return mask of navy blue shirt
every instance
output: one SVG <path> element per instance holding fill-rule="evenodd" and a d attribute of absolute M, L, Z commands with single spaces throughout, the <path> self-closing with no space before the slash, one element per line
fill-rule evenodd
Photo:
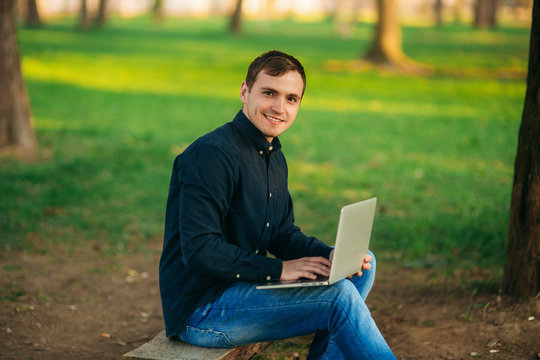
<path fill-rule="evenodd" d="M 283 260 L 290 260 L 307 256 L 322 256 L 328 258 L 331 248 L 316 238 L 305 236 L 294 223 L 293 208 L 287 185 L 287 167 L 278 137 L 270 143 L 248 119 L 241 110 L 232 121 L 199 138 L 175 159 L 171 178 L 166 210 L 164 242 L 159 269 L 159 282 L 167 337 L 177 334 L 194 308 L 214 300 L 235 281 L 264 282 L 280 280 Z M 275 258 L 266 256 L 269 251 Z"/>

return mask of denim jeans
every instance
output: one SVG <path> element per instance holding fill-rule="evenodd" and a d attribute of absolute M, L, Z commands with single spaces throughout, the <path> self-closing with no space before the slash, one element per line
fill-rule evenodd
<path fill-rule="evenodd" d="M 251 343 L 277 340 L 315 333 L 307 359 L 365 359 L 382 360 L 395 358 L 372 318 L 369 310 L 364 301 L 368 294 L 374 281 L 376 264 L 374 255 L 373 258 L 371 271 L 364 270 L 361 277 L 355 276 L 351 279 L 345 279 L 329 286 L 307 287 L 267 290 L 257 290 L 254 283 L 239 282 L 234 284 L 213 302 L 199 307 L 188 317 L 186 325 L 178 335 L 183 341 L 199 346 L 228 348 Z"/>

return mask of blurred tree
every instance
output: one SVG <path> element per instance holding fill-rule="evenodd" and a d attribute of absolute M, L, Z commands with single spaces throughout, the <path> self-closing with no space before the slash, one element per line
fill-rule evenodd
<path fill-rule="evenodd" d="M 362 4 L 362 0 L 337 0 L 332 4 L 334 8 L 328 18 L 332 20 L 334 24 L 334 28 L 339 35 L 347 37 L 352 35 L 354 29 L 359 21 L 359 17 L 360 11 Z"/>
<path fill-rule="evenodd" d="M 453 13 L 455 22 L 459 23 L 462 22 L 463 18 L 464 0 L 455 0 L 453 7 Z"/>
<path fill-rule="evenodd" d="M 0 78 L 2 82 L 0 89 L 0 155 L 14 155 L 23 158 L 31 159 L 35 156 L 36 148 L 36 141 L 33 129 L 29 103 L 21 72 L 20 59 L 16 38 L 16 0 L 1 0 L 0 5 Z"/>
<path fill-rule="evenodd" d="M 508 241 L 506 252 L 506 262 L 503 281 L 503 289 L 505 293 L 522 298 L 528 298 L 536 296 L 540 291 L 540 140 L 540 0 L 534 0 L 529 55 L 527 86 L 522 117 L 519 133 L 517 153 L 515 161 Z"/>
<path fill-rule="evenodd" d="M 222 13 L 223 0 L 211 0 L 210 3 L 210 15 L 214 17 L 215 16 L 220 16 Z M 160 0 L 155 0 L 158 1 Z"/>
<path fill-rule="evenodd" d="M 94 26 L 101 27 L 105 26 L 106 16 L 107 0 L 100 0 L 99 2 L 98 11 L 96 17 L 94 21 Z"/>
<path fill-rule="evenodd" d="M 475 26 L 479 28 L 493 27 L 497 25 L 497 21 L 496 17 L 498 8 L 498 4 L 499 0 L 476 0 L 474 12 L 475 16 Z"/>
<path fill-rule="evenodd" d="M 407 60 L 402 50 L 402 35 L 399 14 L 398 0 L 377 0 L 378 23 L 377 21 L 375 36 L 371 47 L 363 57 L 366 60 L 375 64 L 382 65 L 398 66 Z"/>
<path fill-rule="evenodd" d="M 79 17 L 79 28 L 83 29 L 84 30 L 88 29 L 88 28 L 90 24 L 88 13 L 87 4 L 86 0 L 81 0 L 80 14 Z"/>
<path fill-rule="evenodd" d="M 443 11 L 444 5 L 442 0 L 435 0 L 434 2 L 434 6 L 435 24 L 438 26 L 442 26 L 443 22 Z"/>
<path fill-rule="evenodd" d="M 152 10 L 154 20 L 156 23 L 160 23 L 163 19 L 164 14 L 163 13 L 163 0 L 155 0 L 153 5 Z"/>
<path fill-rule="evenodd" d="M 27 9 L 25 23 L 29 26 L 36 27 L 40 27 L 42 24 L 39 14 L 39 13 L 37 5 L 36 0 L 28 0 L 27 3 Z"/>
<path fill-rule="evenodd" d="M 240 33 L 241 31 L 242 10 L 242 6 L 243 0 L 237 0 L 236 3 L 235 8 L 231 16 L 230 29 L 233 33 Z"/>

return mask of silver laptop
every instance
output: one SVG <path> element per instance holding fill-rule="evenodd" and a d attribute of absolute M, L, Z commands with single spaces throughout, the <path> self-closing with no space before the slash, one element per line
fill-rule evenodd
<path fill-rule="evenodd" d="M 376 202 L 377 198 L 372 198 L 367 200 L 352 204 L 342 207 L 340 215 L 333 259 L 329 277 L 315 280 L 307 279 L 303 279 L 292 281 L 283 281 L 266 283 L 256 286 L 257 289 L 275 289 L 308 286 L 321 286 L 330 285 L 348 276 L 355 274 L 362 269 L 363 259 L 368 250 L 376 206 Z"/>

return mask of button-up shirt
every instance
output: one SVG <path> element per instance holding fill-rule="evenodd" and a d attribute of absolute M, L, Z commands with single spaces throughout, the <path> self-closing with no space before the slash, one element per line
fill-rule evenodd
<path fill-rule="evenodd" d="M 275 137 L 271 144 L 247 118 L 241 110 L 232 121 L 199 138 L 174 160 L 166 211 L 164 243 L 160 264 L 160 290 L 167 336 L 176 335 L 189 315 L 196 307 L 213 301 L 234 281 L 263 282 L 280 280 L 283 260 L 290 260 L 307 256 L 322 256 L 328 258 L 331 248 L 316 238 L 304 235 L 294 223 L 292 202 L 287 185 L 287 167 L 279 139 Z M 266 256 L 269 251 L 275 258 Z"/>

